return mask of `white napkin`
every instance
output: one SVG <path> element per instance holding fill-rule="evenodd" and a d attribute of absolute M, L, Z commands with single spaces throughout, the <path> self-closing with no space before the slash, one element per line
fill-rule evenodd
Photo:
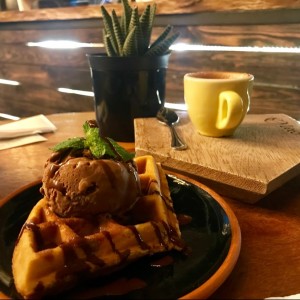
<path fill-rule="evenodd" d="M 51 132 L 55 131 L 56 129 L 55 125 L 48 120 L 43 114 L 31 117 L 8 123 L 9 124 L 0 125 L 0 139 L 8 139 L 23 136 L 34 135 L 32 134 Z"/>
<path fill-rule="evenodd" d="M 280 297 L 276 297 L 264 298 L 267 299 L 300 299 L 300 294 L 297 294 L 288 296 Z"/>
<path fill-rule="evenodd" d="M 9 149 L 7 148 L 12 148 L 24 145 L 44 141 L 48 139 L 38 134 L 39 133 L 53 132 L 57 129 L 54 124 L 49 121 L 43 114 L 35 116 L 1 125 L 0 126 L 0 150 Z"/>
<path fill-rule="evenodd" d="M 36 135 L 25 136 L 11 139 L 0 140 L 0 150 L 4 150 L 6 149 L 18 147 L 23 145 L 30 144 L 38 142 L 46 141 L 47 139 L 44 137 L 38 134 L 34 134 Z"/>

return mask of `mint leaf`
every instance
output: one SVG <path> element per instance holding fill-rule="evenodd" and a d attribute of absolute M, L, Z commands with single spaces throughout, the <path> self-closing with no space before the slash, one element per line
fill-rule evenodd
<path fill-rule="evenodd" d="M 99 128 L 95 127 L 90 127 L 88 122 L 83 123 L 83 130 L 85 134 L 86 138 L 80 137 L 71 138 L 58 144 L 51 149 L 54 151 L 58 151 L 71 148 L 78 149 L 89 149 L 94 157 L 99 159 L 106 156 L 107 157 L 117 159 L 121 158 L 122 160 L 126 162 L 133 159 L 135 155 L 134 153 L 130 153 L 128 152 L 116 142 L 110 138 L 103 138 L 99 136 Z"/>
<path fill-rule="evenodd" d="M 99 158 L 103 157 L 106 153 L 105 145 L 104 145 L 99 136 L 99 129 L 97 128 L 90 128 L 86 122 L 84 125 L 84 129 L 86 136 L 85 143 L 85 147 L 90 149 L 94 157 Z"/>
<path fill-rule="evenodd" d="M 83 125 L 83 130 L 85 135 L 87 135 L 87 133 L 91 128 L 88 123 L 87 120 Z"/>
<path fill-rule="evenodd" d="M 52 148 L 50 149 L 56 152 L 59 151 L 71 148 L 78 149 L 82 149 L 85 147 L 84 142 L 84 138 L 80 137 L 74 137 L 59 143 Z"/>
<path fill-rule="evenodd" d="M 84 126 L 84 128 L 86 135 L 85 145 L 90 149 L 92 153 L 96 158 L 100 158 L 104 156 L 108 156 L 114 158 L 117 156 L 114 151 L 107 142 L 107 141 L 99 136 L 99 129 L 97 128 L 91 128 L 87 125 L 88 126 Z"/>
<path fill-rule="evenodd" d="M 115 150 L 122 158 L 125 162 L 133 159 L 135 155 L 134 153 L 131 153 L 127 151 L 116 142 L 112 139 L 111 138 L 107 138 L 110 142 L 112 146 L 113 146 Z"/>

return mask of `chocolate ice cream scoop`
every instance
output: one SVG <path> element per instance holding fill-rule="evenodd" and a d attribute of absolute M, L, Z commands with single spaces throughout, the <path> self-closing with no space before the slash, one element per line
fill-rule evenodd
<path fill-rule="evenodd" d="M 42 181 L 43 182 L 42 191 L 47 199 L 49 204 L 54 212 L 63 217 L 90 215 L 105 213 L 109 213 L 113 215 L 119 215 L 131 209 L 140 196 L 140 186 L 139 177 L 133 162 L 128 163 L 109 159 L 96 159 L 84 156 L 78 157 L 66 156 L 62 160 L 56 152 L 52 157 L 47 161 Z"/>

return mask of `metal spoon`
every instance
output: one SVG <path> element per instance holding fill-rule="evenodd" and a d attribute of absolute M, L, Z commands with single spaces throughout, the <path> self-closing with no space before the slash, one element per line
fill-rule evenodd
<path fill-rule="evenodd" d="M 156 116 L 159 121 L 169 126 L 171 133 L 171 147 L 176 150 L 183 150 L 187 148 L 187 145 L 181 140 L 176 131 L 174 125 L 179 122 L 180 119 L 176 112 L 170 109 L 163 107 L 158 112 Z"/>

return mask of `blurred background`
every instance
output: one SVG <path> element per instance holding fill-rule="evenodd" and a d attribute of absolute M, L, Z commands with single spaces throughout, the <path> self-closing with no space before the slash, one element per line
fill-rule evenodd
<path fill-rule="evenodd" d="M 291 0 L 282 1 L 274 0 L 245 1 L 235 0 L 207 0 L 197 1 L 157 0 L 157 13 L 153 30 L 153 39 L 159 35 L 168 23 L 173 25 L 175 31 L 180 32 L 180 37 L 173 46 L 167 73 L 166 101 L 179 105 L 183 103 L 183 77 L 185 73 L 196 71 L 235 71 L 252 73 L 255 77 L 250 113 L 284 113 L 300 121 L 300 2 Z M 1 0 L 0 25 L 0 112 L 24 117 L 40 113 L 46 114 L 73 111 L 88 111 L 94 109 L 92 83 L 86 53 L 104 52 L 102 31 L 103 27 L 100 9 L 101 1 L 57 1 Z M 106 3 L 108 10 L 114 8 L 119 16 L 121 12 L 121 3 Z M 136 4 L 142 12 L 148 1 L 137 1 Z"/>

